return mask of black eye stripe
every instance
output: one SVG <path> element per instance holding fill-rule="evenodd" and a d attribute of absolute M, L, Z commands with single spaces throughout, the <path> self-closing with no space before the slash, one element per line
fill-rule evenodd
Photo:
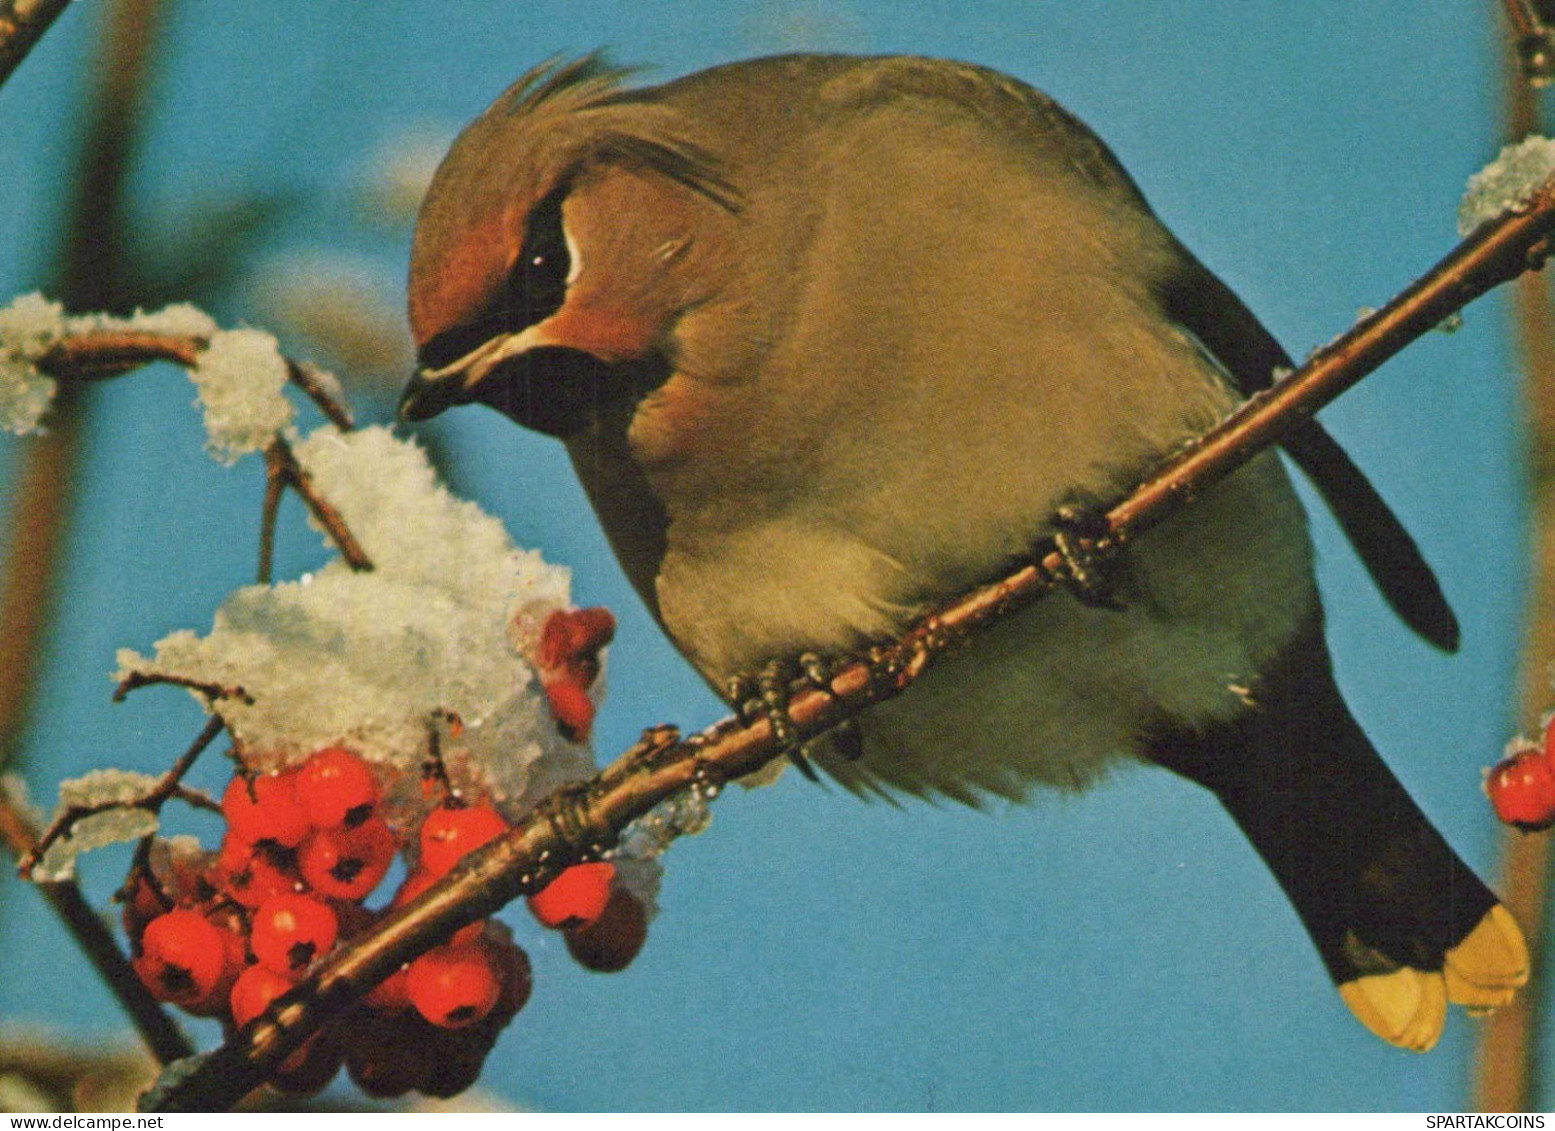
<path fill-rule="evenodd" d="M 505 285 L 505 298 L 509 315 L 519 320 L 513 329 L 521 329 L 542 320 L 560 308 L 565 297 L 567 276 L 570 268 L 570 258 L 563 229 L 562 206 L 566 190 L 560 187 L 541 200 L 531 212 L 526 224 L 524 244 Z"/>
<path fill-rule="evenodd" d="M 495 336 L 518 332 L 541 321 L 557 311 L 564 301 L 571 264 L 562 223 L 562 205 L 568 187 L 563 185 L 540 200 L 532 210 L 526 223 L 524 243 L 514 266 L 489 307 L 467 322 L 435 336 L 421 347 L 417 362 L 422 369 L 436 370 L 448 366 Z"/>

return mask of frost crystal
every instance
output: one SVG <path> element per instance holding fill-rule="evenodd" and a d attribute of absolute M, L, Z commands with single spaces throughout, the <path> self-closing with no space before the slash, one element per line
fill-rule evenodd
<path fill-rule="evenodd" d="M 73 878 L 75 858 L 81 853 L 110 844 L 136 840 L 155 832 L 159 826 L 157 815 L 146 810 L 130 807 L 144 798 L 155 788 L 158 779 L 149 775 L 105 768 L 62 783 L 60 789 L 59 812 L 85 807 L 118 806 L 77 820 L 66 835 L 51 844 L 31 875 L 37 882 L 58 882 Z"/>
<path fill-rule="evenodd" d="M 204 410 L 208 438 L 213 454 L 228 464 L 245 453 L 263 449 L 278 432 L 292 424 L 293 408 L 282 392 L 288 382 L 288 370 L 275 338 L 265 332 L 244 329 L 215 333 L 190 372 Z"/>
<path fill-rule="evenodd" d="M 137 312 L 133 317 L 122 322 L 123 328 L 136 330 L 140 332 L 210 338 L 218 332 L 218 326 L 210 316 L 190 303 L 171 305 L 155 312 Z"/>
<path fill-rule="evenodd" d="M 451 773 L 505 801 L 519 801 L 534 780 L 573 780 L 593 770 L 587 749 L 560 739 L 535 674 L 509 638 L 508 624 L 518 610 L 558 610 L 568 603 L 569 572 L 514 548 L 500 522 L 439 486 L 422 450 L 378 427 L 344 434 L 326 426 L 297 444 L 295 453 L 320 493 L 334 504 L 376 567 L 356 574 L 339 558 L 301 580 L 237 590 L 219 609 L 210 635 L 178 632 L 157 643 L 154 660 L 123 651 L 118 679 L 132 672 L 172 674 L 242 686 L 254 699 L 252 706 L 226 700 L 217 707 L 257 768 L 295 763 L 323 745 L 343 739 L 367 759 L 397 765 L 413 785 L 427 752 L 429 724 L 438 710 L 456 713 L 463 726 L 442 745 Z"/>
<path fill-rule="evenodd" d="M 37 369 L 35 363 L 66 330 L 66 322 L 62 306 L 35 293 L 18 297 L 8 306 L 0 309 L 0 428 L 18 435 L 35 432 L 56 391 L 57 383 Z"/>
<path fill-rule="evenodd" d="M 1466 236 L 1482 224 L 1507 211 L 1521 211 L 1527 207 L 1538 190 L 1555 170 L 1555 142 L 1535 134 L 1519 143 L 1503 148 L 1496 160 L 1470 178 L 1458 212 L 1459 235 Z"/>
<path fill-rule="evenodd" d="M 157 784 L 157 778 L 141 773 L 112 769 L 100 769 L 61 783 L 59 790 L 59 804 L 62 809 L 110 805 L 128 805 L 138 802 L 150 794 Z"/>
<path fill-rule="evenodd" d="M 0 353 L 0 428 L 17 435 L 25 435 L 38 431 L 40 422 L 51 403 L 57 389 L 57 381 L 44 375 L 28 361 Z"/>

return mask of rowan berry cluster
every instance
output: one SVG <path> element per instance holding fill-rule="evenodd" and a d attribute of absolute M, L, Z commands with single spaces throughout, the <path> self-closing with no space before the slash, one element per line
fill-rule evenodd
<path fill-rule="evenodd" d="M 1555 717 L 1545 724 L 1542 743 L 1520 742 L 1486 776 L 1484 787 L 1500 820 L 1525 831 L 1538 831 L 1555 825 Z"/>
<path fill-rule="evenodd" d="M 220 802 L 227 829 L 218 852 L 161 853 L 159 867 L 138 865 L 126 887 L 123 918 L 138 975 L 157 998 L 238 1028 L 261 1014 L 338 946 L 347 945 L 389 911 L 417 897 L 472 851 L 506 832 L 509 822 L 490 802 L 449 795 L 414 821 L 387 821 L 382 803 L 393 768 L 369 764 L 342 744 L 314 752 L 298 766 L 266 774 L 233 776 Z M 354 1082 L 372 1096 L 397 1096 L 414 1089 L 433 1096 L 454 1096 L 473 1084 L 499 1033 L 524 1005 L 531 991 L 530 961 L 505 926 L 488 920 L 471 924 L 407 964 L 370 992 L 356 1011 L 334 1021 L 287 1060 L 273 1083 L 285 1090 L 307 1093 L 322 1088 L 343 1065 Z M 565 931 L 570 952 L 587 968 L 604 971 L 623 969 L 646 939 L 646 908 L 619 883 L 609 861 L 574 865 L 529 901 L 541 924 Z M 364 906 L 402 852 L 410 871 L 381 908 Z M 429 794 L 447 780 L 429 775 L 420 785 Z"/>

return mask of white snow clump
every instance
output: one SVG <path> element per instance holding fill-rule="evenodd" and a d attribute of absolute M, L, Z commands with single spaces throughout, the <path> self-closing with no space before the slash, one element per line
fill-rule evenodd
<path fill-rule="evenodd" d="M 282 392 L 288 381 L 288 369 L 275 337 L 259 330 L 241 329 L 215 333 L 189 372 L 203 409 L 209 445 L 216 458 L 229 464 L 248 452 L 260 450 L 293 422 L 293 408 Z"/>
<path fill-rule="evenodd" d="M 0 309 L 0 428 L 21 435 L 38 431 L 40 421 L 53 399 L 57 386 L 56 381 L 40 372 L 35 363 L 65 331 L 66 321 L 61 304 L 48 301 L 39 293 L 18 297 L 8 306 Z"/>
<path fill-rule="evenodd" d="M 1482 224 L 1509 210 L 1520 211 L 1527 207 L 1538 190 L 1555 171 L 1555 142 L 1535 134 L 1516 144 L 1503 148 L 1496 159 L 1470 178 L 1458 210 L 1458 229 L 1460 236 L 1467 236 Z"/>
<path fill-rule="evenodd" d="M 541 780 L 569 780 L 593 772 L 588 749 L 559 736 L 538 680 L 508 628 L 517 615 L 534 622 L 568 605 L 570 572 L 514 547 L 500 522 L 442 488 L 421 449 L 380 427 L 345 433 L 324 426 L 296 445 L 296 455 L 320 494 L 336 507 L 376 568 L 356 573 L 339 557 L 300 580 L 240 588 L 220 607 L 209 635 L 180 631 L 158 642 L 152 659 L 122 650 L 116 680 L 134 673 L 173 675 L 244 688 L 253 704 L 228 699 L 214 704 L 255 770 L 294 765 L 322 746 L 342 740 L 369 761 L 393 764 L 413 786 L 428 749 L 428 726 L 440 710 L 457 714 L 463 728 L 448 733 L 442 749 L 452 775 L 502 801 L 516 801 Z"/>

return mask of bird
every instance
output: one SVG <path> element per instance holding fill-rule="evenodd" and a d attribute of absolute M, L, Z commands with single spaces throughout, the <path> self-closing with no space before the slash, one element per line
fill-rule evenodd
<path fill-rule="evenodd" d="M 474 402 L 562 442 L 624 573 L 679 651 L 721 694 L 800 657 L 849 658 L 902 634 L 917 618 L 1030 559 L 1035 545 L 1084 546 L 1074 536 L 1162 462 L 1293 365 L 1289 356 L 1239 298 L 1166 229 L 1105 143 L 1057 102 L 1016 78 L 969 63 L 909 56 L 785 55 L 721 65 L 650 87 L 597 55 L 546 61 L 524 75 L 458 135 L 429 185 L 413 235 L 407 299 L 418 364 L 399 406 L 407 422 Z M 1398 1047 L 1424 1052 L 1438 1041 L 1450 1002 L 1479 1014 L 1509 1002 L 1528 977 L 1528 951 L 1515 919 L 1434 829 L 1354 720 L 1333 678 L 1305 513 L 1276 454 L 1267 451 L 1105 563 L 1072 554 L 1071 586 L 1005 618 L 841 731 L 810 740 L 799 758 L 864 797 L 1026 801 L 1038 789 L 1080 790 L 1127 764 L 1156 764 L 1211 791 L 1264 860 L 1298 914 L 1343 1002 L 1371 1032 Z M 1284 438 L 1284 451 L 1316 487 L 1395 612 L 1431 645 L 1456 650 L 1459 624 L 1421 551 L 1360 470 L 1317 421 Z"/>

